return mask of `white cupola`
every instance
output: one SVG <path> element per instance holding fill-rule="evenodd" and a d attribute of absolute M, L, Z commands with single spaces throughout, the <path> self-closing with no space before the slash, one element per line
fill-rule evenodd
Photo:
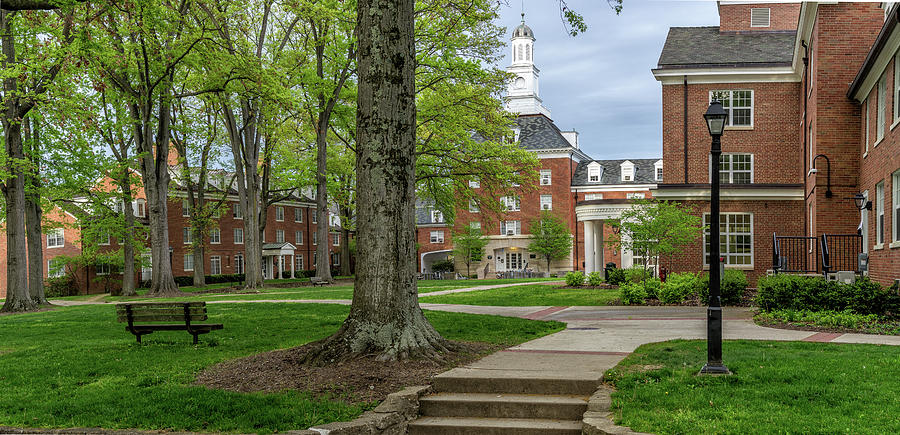
<path fill-rule="evenodd" d="M 543 114 L 550 118 L 550 111 L 542 105 L 542 101 L 539 96 L 539 88 L 538 84 L 539 70 L 534 66 L 533 49 L 535 38 L 532 30 L 525 22 L 523 12 L 521 24 L 513 30 L 511 40 L 511 55 L 512 63 L 506 70 L 515 76 L 508 86 L 506 105 L 508 111 L 522 115 L 535 114 Z"/>

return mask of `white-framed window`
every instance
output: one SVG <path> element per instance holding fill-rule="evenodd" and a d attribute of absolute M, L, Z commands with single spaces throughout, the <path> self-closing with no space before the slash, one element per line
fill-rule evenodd
<path fill-rule="evenodd" d="M 183 199 L 182 202 L 182 216 L 185 217 L 190 217 L 190 204 L 188 199 Z"/>
<path fill-rule="evenodd" d="M 244 243 L 243 232 L 243 228 L 234 228 L 233 232 L 234 240 L 234 244 L 242 244 Z"/>
<path fill-rule="evenodd" d="M 124 200 L 120 199 L 116 199 L 114 205 L 114 209 L 115 213 L 120 214 L 124 214 Z"/>
<path fill-rule="evenodd" d="M 514 187 L 519 187 L 520 185 L 518 182 L 519 173 L 517 170 L 515 173 L 514 171 L 512 175 L 513 177 L 513 181 L 511 182 L 511 186 Z"/>
<path fill-rule="evenodd" d="M 710 91 L 710 103 L 713 101 L 720 101 L 728 115 L 725 126 L 746 127 L 752 127 L 754 119 L 753 108 L 753 90 L 717 90 L 715 91 Z"/>
<path fill-rule="evenodd" d="M 285 240 L 285 235 L 284 230 L 280 229 L 276 229 L 276 243 L 283 243 Z"/>
<path fill-rule="evenodd" d="M 585 195 L 585 199 L 586 201 L 595 200 L 599 200 L 603 199 L 603 194 L 601 193 L 589 193 Z"/>
<path fill-rule="evenodd" d="M 770 18 L 771 8 L 751 8 L 750 27 L 770 27 Z"/>
<path fill-rule="evenodd" d="M 477 178 L 470 179 L 468 183 L 470 188 L 480 188 L 480 179 L 476 177 Z"/>
<path fill-rule="evenodd" d="M 721 213 L 719 226 L 720 230 L 720 255 L 725 258 L 725 265 L 753 266 L 753 213 Z M 704 233 L 704 240 L 703 257 L 706 265 L 709 265 L 710 233 L 708 228 Z M 709 213 L 704 213 L 703 218 L 704 225 L 710 225 L 710 217 Z"/>
<path fill-rule="evenodd" d="M 313 210 L 311 221 L 311 223 L 316 224 L 317 224 L 318 220 L 318 210 L 316 209 L 317 210 Z"/>
<path fill-rule="evenodd" d="M 876 134 L 876 145 L 883 139 L 885 131 L 886 115 L 886 77 L 884 74 L 879 81 L 877 89 L 878 93 L 877 100 L 877 114 L 876 125 L 877 129 Z"/>
<path fill-rule="evenodd" d="M 470 199 L 468 209 L 470 213 L 478 213 L 480 212 L 480 208 L 478 205 L 477 201 L 474 199 Z"/>
<path fill-rule="evenodd" d="M 312 243 L 313 245 L 317 245 L 317 239 L 318 231 L 314 231 L 313 233 L 312 231 Z"/>
<path fill-rule="evenodd" d="M 96 275 L 101 276 L 109 275 L 111 272 L 112 268 L 110 264 L 106 263 L 103 263 L 95 265 L 95 269 Z"/>
<path fill-rule="evenodd" d="M 543 210 L 552 210 L 553 206 L 552 195 L 540 195 L 540 209 Z"/>
<path fill-rule="evenodd" d="M 444 222 L 443 213 L 439 210 L 433 210 L 432 209 L 431 214 L 432 223 L 442 223 Z"/>
<path fill-rule="evenodd" d="M 663 162 L 664 161 L 660 160 L 656 162 L 655 162 L 654 166 L 655 178 L 656 181 L 662 181 L 663 177 Z"/>
<path fill-rule="evenodd" d="M 221 256 L 210 256 L 210 275 L 219 275 L 222 273 L 221 268 Z"/>
<path fill-rule="evenodd" d="M 48 231 L 47 236 L 47 248 L 57 248 L 65 246 L 64 232 L 64 228 L 57 228 L 52 230 Z"/>
<path fill-rule="evenodd" d="M 727 184 L 748 184 L 753 183 L 753 154 L 727 153 L 723 153 L 720 160 L 719 171 L 720 183 Z"/>
<path fill-rule="evenodd" d="M 470 222 L 469 224 L 470 228 L 474 229 L 479 230 L 483 227 L 482 226 L 481 222 Z"/>
<path fill-rule="evenodd" d="M 599 182 L 600 180 L 600 174 L 601 172 L 600 167 L 589 167 L 588 170 L 588 181 L 591 182 Z"/>
<path fill-rule="evenodd" d="M 191 227 L 186 227 L 184 228 L 183 229 L 183 244 L 191 244 L 192 242 L 192 231 Z"/>
<path fill-rule="evenodd" d="M 512 221 L 501 221 L 500 230 L 500 234 L 509 236 L 514 235 L 521 235 L 521 221 L 517 220 Z"/>
<path fill-rule="evenodd" d="M 303 213 L 302 211 L 303 209 L 299 207 L 295 207 L 294 210 L 294 222 L 298 223 L 302 223 L 303 221 Z"/>
<path fill-rule="evenodd" d="M 645 199 L 646 195 L 645 193 L 626 193 L 626 199 Z"/>
<path fill-rule="evenodd" d="M 501 199 L 501 203 L 505 211 L 510 212 L 520 211 L 520 198 L 517 196 L 502 196 Z"/>
<path fill-rule="evenodd" d="M 140 218 L 146 217 L 146 200 L 142 199 L 137 199 L 134 203 L 134 213 L 136 217 L 142 217 Z"/>
<path fill-rule="evenodd" d="M 543 170 L 540 170 L 540 185 L 551 185 L 552 183 L 552 175 L 551 170 L 547 169 Z"/>
<path fill-rule="evenodd" d="M 881 246 L 884 242 L 884 201 L 885 197 L 884 186 L 884 180 L 876 184 L 876 202 L 875 206 L 876 222 L 876 244 Z"/>
<path fill-rule="evenodd" d="M 893 86 L 894 88 L 892 92 L 893 94 L 893 104 L 892 117 L 894 122 L 900 121 L 900 62 L 900 51 L 894 56 L 894 77 Z"/>
<path fill-rule="evenodd" d="M 183 258 L 184 264 L 184 271 L 193 271 L 194 269 L 194 258 L 193 253 L 186 253 Z"/>
<path fill-rule="evenodd" d="M 211 217 L 215 219 L 220 219 L 222 215 L 222 205 L 220 204 L 213 204 L 212 206 Z"/>
<path fill-rule="evenodd" d="M 104 230 L 100 230 L 99 234 L 98 235 L 98 245 L 101 245 L 106 246 L 111 245 L 111 239 L 110 234 L 108 231 Z"/>
<path fill-rule="evenodd" d="M 210 244 L 220 244 L 221 242 L 221 232 L 220 228 L 213 228 L 211 229 L 210 230 Z"/>
<path fill-rule="evenodd" d="M 892 184 L 893 190 L 892 201 L 893 213 L 892 211 L 893 233 L 893 242 L 900 242 L 900 169 L 899 169 L 892 174 Z"/>
<path fill-rule="evenodd" d="M 64 263 L 60 260 L 53 258 L 48 260 L 48 277 L 55 278 L 65 276 L 66 272 Z"/>
<path fill-rule="evenodd" d="M 332 244 L 334 246 L 340 246 L 340 234 L 338 233 L 332 233 L 332 239 L 333 237 Z"/>
<path fill-rule="evenodd" d="M 870 108 L 869 99 L 867 98 L 863 103 L 865 106 L 865 116 L 864 149 L 864 158 L 868 153 L 869 149 L 870 137 Z"/>
<path fill-rule="evenodd" d="M 298 245 L 302 245 L 303 243 L 303 232 L 301 231 L 295 231 L 295 243 Z"/>
<path fill-rule="evenodd" d="M 299 271 L 300 270 L 304 270 L 304 261 L 303 254 L 299 254 L 295 255 L 295 269 Z"/>
<path fill-rule="evenodd" d="M 266 233 L 264 229 L 261 233 L 261 242 L 264 243 L 265 243 L 266 239 Z"/>
<path fill-rule="evenodd" d="M 332 252 L 331 257 L 332 266 L 340 266 L 340 254 L 338 253 L 333 253 Z"/>
<path fill-rule="evenodd" d="M 239 203 L 234 203 L 232 204 L 233 214 L 233 218 L 236 219 L 243 219 L 243 216 L 241 208 Z"/>
<path fill-rule="evenodd" d="M 442 231 L 431 231 L 430 234 L 430 243 L 444 243 L 444 232 Z"/>
<path fill-rule="evenodd" d="M 245 273 L 244 272 L 244 258 L 242 253 L 237 253 L 234 257 L 234 273 L 239 274 Z"/>
<path fill-rule="evenodd" d="M 276 221 L 280 222 L 284 221 L 284 207 L 280 206 L 276 206 L 275 211 L 276 217 Z"/>
<path fill-rule="evenodd" d="M 627 182 L 634 181 L 636 169 L 633 163 L 629 161 L 625 161 L 620 165 L 621 171 L 621 180 Z"/>

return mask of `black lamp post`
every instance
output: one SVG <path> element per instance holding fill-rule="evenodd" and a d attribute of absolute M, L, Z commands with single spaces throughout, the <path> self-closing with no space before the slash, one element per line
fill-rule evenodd
<path fill-rule="evenodd" d="M 821 157 L 826 160 L 828 174 L 827 175 L 827 188 L 825 194 L 825 198 L 830 198 L 833 196 L 833 192 L 831 191 L 830 164 L 830 159 L 824 154 L 819 154 L 814 157 L 811 165 L 812 167 L 810 171 L 812 173 L 816 173 L 819 171 L 815 167 L 815 163 L 817 159 Z"/>
<path fill-rule="evenodd" d="M 712 139 L 711 154 L 714 170 L 711 177 L 710 206 L 710 243 L 709 256 L 710 262 L 708 314 L 708 337 L 707 341 L 708 351 L 708 363 L 701 369 L 700 374 L 730 374 L 729 369 L 722 363 L 722 313 L 720 291 L 721 276 L 720 267 L 722 260 L 720 256 L 720 172 L 721 145 L 720 138 L 723 133 L 726 121 L 728 115 L 719 101 L 713 101 L 704 115 Z"/>

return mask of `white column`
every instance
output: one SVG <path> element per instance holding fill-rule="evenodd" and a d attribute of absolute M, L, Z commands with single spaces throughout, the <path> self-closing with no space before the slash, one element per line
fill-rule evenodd
<path fill-rule="evenodd" d="M 583 221 L 584 225 L 584 271 L 586 275 L 594 271 L 594 228 L 593 221 L 587 220 Z"/>
<path fill-rule="evenodd" d="M 285 256 L 282 254 L 278 256 L 278 261 L 279 265 L 278 267 L 279 273 L 277 278 L 282 280 L 283 276 L 284 266 L 285 261 Z"/>
<path fill-rule="evenodd" d="M 291 260 L 291 268 L 290 266 L 291 274 L 290 276 L 292 280 L 293 279 L 295 278 L 295 268 L 296 258 L 296 254 L 290 256 Z"/>
<path fill-rule="evenodd" d="M 595 221 L 595 229 L 594 233 L 595 237 L 595 247 L 596 253 L 594 257 L 595 260 L 594 265 L 594 270 L 603 272 L 604 268 L 604 253 L 603 234 L 604 226 L 603 221 Z"/>

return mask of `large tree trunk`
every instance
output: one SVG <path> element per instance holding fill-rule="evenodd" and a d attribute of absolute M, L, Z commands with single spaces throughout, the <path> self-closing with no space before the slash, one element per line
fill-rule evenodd
<path fill-rule="evenodd" d="M 448 344 L 425 318 L 418 303 L 415 273 L 416 253 L 414 204 L 415 200 L 415 132 L 413 0 L 360 0 L 358 14 L 359 54 L 359 103 L 357 115 L 358 226 L 356 279 L 350 314 L 337 333 L 321 342 L 307 357 L 308 362 L 323 364 L 332 361 L 373 354 L 385 360 L 419 357 L 438 359 Z"/>
<path fill-rule="evenodd" d="M 316 276 L 325 281 L 333 281 L 330 269 L 330 242 L 329 244 L 330 223 L 328 218 L 326 169 L 327 153 L 327 145 L 322 134 L 317 134 L 317 186 L 316 201 L 317 225 L 316 268 Z"/>
<path fill-rule="evenodd" d="M 341 259 L 341 265 L 340 274 L 345 277 L 352 275 L 351 263 L 350 240 L 350 231 L 346 228 L 342 226 L 341 235 L 341 253 L 340 251 Z"/>
<path fill-rule="evenodd" d="M 122 178 L 119 183 L 126 201 L 126 206 L 124 207 L 125 217 L 125 225 L 124 238 L 121 242 L 123 249 L 123 277 L 121 294 L 124 296 L 132 296 L 136 295 L 135 282 L 136 281 L 135 270 L 134 236 L 135 220 L 134 210 L 132 205 L 134 200 L 132 191 L 130 178 L 128 170 L 124 170 Z M 123 159 L 127 160 L 127 147 L 122 146 L 122 153 Z"/>
<path fill-rule="evenodd" d="M 41 186 L 40 171 L 41 162 L 39 129 L 37 121 L 33 121 L 26 117 L 24 121 L 28 137 L 29 148 L 28 157 L 30 162 L 27 177 L 28 188 L 25 199 L 26 234 L 28 251 L 28 269 L 29 291 L 30 296 L 37 305 L 49 304 L 44 292 L 44 268 L 42 230 Z"/>

